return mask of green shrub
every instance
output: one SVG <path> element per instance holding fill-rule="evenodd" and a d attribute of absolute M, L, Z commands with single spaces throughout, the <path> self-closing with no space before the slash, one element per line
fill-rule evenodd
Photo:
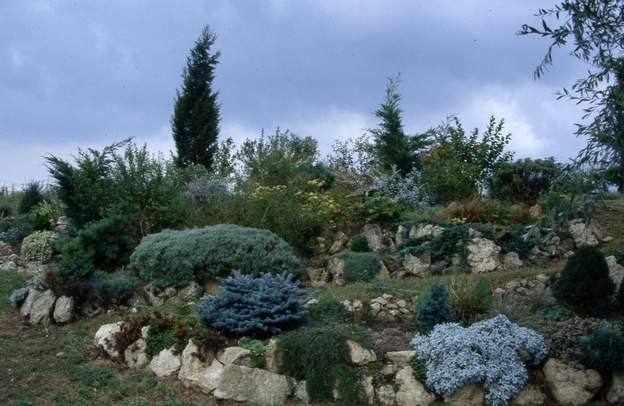
<path fill-rule="evenodd" d="M 452 279 L 449 285 L 449 289 L 453 313 L 455 318 L 461 321 L 464 325 L 468 325 L 485 315 L 492 309 L 493 301 L 493 296 L 492 291 L 486 279 L 480 276 L 474 277 L 465 276 Z"/>
<path fill-rule="evenodd" d="M 56 233 L 48 231 L 36 231 L 23 239 L 21 250 L 22 256 L 29 261 L 38 261 L 43 263 L 47 263 L 51 261 L 54 250 L 55 241 L 57 237 Z"/>
<path fill-rule="evenodd" d="M 360 234 L 356 236 L 355 236 L 351 242 L 351 251 L 356 252 L 369 252 L 371 251 L 366 236 Z"/>
<path fill-rule="evenodd" d="M 30 213 L 31 221 L 34 230 L 50 230 L 54 225 L 57 219 L 61 216 L 63 212 L 61 207 L 57 204 L 52 203 L 47 201 L 43 201 L 34 208 Z"/>
<path fill-rule="evenodd" d="M 344 279 L 346 283 L 365 282 L 374 279 L 379 271 L 381 263 L 379 255 L 371 252 L 356 252 L 344 251 L 336 255 L 336 257 L 344 261 Z"/>
<path fill-rule="evenodd" d="M 555 285 L 553 293 L 558 300 L 580 311 L 589 311 L 608 302 L 610 295 L 614 293 L 615 288 L 614 284 L 609 275 L 609 269 L 603 254 L 597 248 L 586 246 L 581 246 L 575 252 L 567 261 L 558 281 Z"/>
<path fill-rule="evenodd" d="M 126 305 L 133 296 L 136 283 L 132 278 L 126 275 L 114 275 L 105 279 L 104 279 L 99 287 L 98 291 L 100 299 L 103 303 L 108 305 L 112 304 L 119 305 Z"/>
<path fill-rule="evenodd" d="M 560 171 L 559 165 L 555 162 L 554 158 L 540 159 L 535 160 L 527 158 L 513 162 L 503 162 L 489 180 L 489 184 L 488 188 L 490 195 L 494 198 L 514 202 L 522 202 L 533 205 L 549 190 L 553 181 L 558 175 Z"/>
<path fill-rule="evenodd" d="M 134 228 L 135 224 L 130 216 L 118 214 L 90 223 L 73 237 L 68 237 L 61 242 L 59 249 L 62 254 L 62 260 L 59 267 L 60 276 L 65 280 L 83 281 L 89 278 L 96 269 L 111 271 L 126 264 L 132 251 L 138 239 L 138 231 Z"/>
<path fill-rule="evenodd" d="M 428 334 L 437 324 L 444 323 L 452 321 L 451 310 L 448 304 L 448 298 L 449 296 L 445 286 L 439 283 L 435 283 L 431 288 L 428 293 L 425 301 L 416 306 L 416 315 L 421 331 Z"/>
<path fill-rule="evenodd" d="M 333 392 L 337 389 L 342 405 L 363 405 L 367 404 L 364 393 L 360 384 L 360 377 L 356 368 L 351 365 L 350 352 L 346 341 L 353 338 L 349 329 L 336 326 L 323 326 L 321 327 L 307 327 L 280 335 L 277 346 L 278 353 L 283 361 L 280 372 L 298 380 L 305 380 L 308 394 L 311 402 L 334 401 Z"/>
<path fill-rule="evenodd" d="M 175 352 L 181 352 L 184 348 L 186 336 L 186 330 L 183 322 L 180 320 L 156 314 L 154 318 L 150 321 L 148 333 L 146 340 L 146 354 L 151 357 L 155 356 L 163 350 L 174 347 Z"/>
<path fill-rule="evenodd" d="M 145 282 L 153 282 L 160 286 L 182 286 L 194 280 L 206 280 L 229 274 L 232 270 L 237 270 L 244 274 L 259 275 L 266 272 L 276 274 L 284 272 L 300 275 L 300 263 L 287 243 L 269 231 L 224 224 L 202 228 L 176 231 L 168 230 L 144 237 L 130 258 L 129 269 L 133 270 Z"/>
<path fill-rule="evenodd" d="M 8 217 L 12 217 L 13 215 L 13 207 L 10 202 L 6 201 L 0 201 L 0 220 Z"/>
<path fill-rule="evenodd" d="M 366 222 L 371 223 L 383 223 L 395 220 L 400 216 L 401 210 L 400 206 L 395 201 L 389 197 L 378 194 L 375 194 L 363 202 L 359 207 L 362 217 L 364 217 Z"/>
<path fill-rule="evenodd" d="M 44 201 L 44 197 L 42 193 L 42 188 L 40 184 L 36 182 L 33 182 L 28 185 L 24 191 L 18 206 L 18 214 L 23 215 L 30 213 L 38 204 Z"/>
<path fill-rule="evenodd" d="M 601 373 L 610 375 L 613 372 L 622 372 L 624 369 L 624 338 L 621 333 L 611 329 L 603 329 L 596 330 L 590 337 L 581 340 L 579 344 L 582 354 L 582 362 L 585 367 L 600 371 Z"/>

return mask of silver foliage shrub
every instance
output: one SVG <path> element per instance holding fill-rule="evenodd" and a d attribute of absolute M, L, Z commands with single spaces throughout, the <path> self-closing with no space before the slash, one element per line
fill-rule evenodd
<path fill-rule="evenodd" d="M 537 365 L 547 356 L 547 349 L 543 337 L 534 331 L 517 325 L 511 322 L 503 315 L 499 315 L 494 318 L 476 323 L 469 327 L 465 328 L 456 323 L 445 323 L 437 325 L 428 336 L 417 335 L 412 339 L 411 344 L 420 358 L 426 361 L 427 375 L 427 383 L 437 394 L 450 395 L 467 384 L 480 383 L 484 385 L 487 405 L 507 405 L 526 385 L 528 378 L 525 364 Z"/>
<path fill-rule="evenodd" d="M 392 173 L 377 175 L 373 180 L 373 189 L 382 194 L 389 197 L 397 203 L 413 207 L 422 207 L 428 205 L 428 200 L 426 195 L 421 190 L 422 181 L 420 172 L 415 168 L 403 177 L 399 172 L 393 169 Z"/>
<path fill-rule="evenodd" d="M 205 204 L 222 198 L 228 194 L 229 188 L 228 182 L 227 180 L 215 178 L 207 175 L 201 176 L 192 179 L 187 185 L 187 195 L 193 199 L 196 203 Z"/>

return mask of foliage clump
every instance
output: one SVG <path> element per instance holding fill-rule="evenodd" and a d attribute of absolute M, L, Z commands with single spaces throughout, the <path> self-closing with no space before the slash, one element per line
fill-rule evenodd
<path fill-rule="evenodd" d="M 436 325 L 452 321 L 452 317 L 451 310 L 448 304 L 448 300 L 449 296 L 446 287 L 442 284 L 438 283 L 432 286 L 425 301 L 416 307 L 416 317 L 419 323 L 420 328 L 422 332 L 427 333 L 431 331 Z"/>
<path fill-rule="evenodd" d="M 464 277 L 459 277 L 451 280 L 449 284 L 449 289 L 453 314 L 456 319 L 467 325 L 477 320 L 491 310 L 493 303 L 493 295 L 492 290 L 487 280 L 481 276 L 473 277 L 468 276 Z"/>
<path fill-rule="evenodd" d="M 558 281 L 555 285 L 553 293 L 557 299 L 580 311 L 588 311 L 595 310 L 600 306 L 608 303 L 609 296 L 614 293 L 615 286 L 609 275 L 609 268 L 603 254 L 597 248 L 588 246 L 581 246 L 575 252 L 567 261 Z"/>
<path fill-rule="evenodd" d="M 558 175 L 561 169 L 559 165 L 555 162 L 554 158 L 540 159 L 535 160 L 527 158 L 513 162 L 503 162 L 494 172 L 488 183 L 488 188 L 490 196 L 494 198 L 515 203 L 522 202 L 533 205 L 549 190 L 553 181 Z"/>
<path fill-rule="evenodd" d="M 356 252 L 367 252 L 371 251 L 366 236 L 360 234 L 356 236 L 355 236 L 351 242 L 351 251 Z"/>
<path fill-rule="evenodd" d="M 130 277 L 126 275 L 114 275 L 102 281 L 98 289 L 99 296 L 101 301 L 106 304 L 124 305 L 127 304 L 132 297 L 137 283 Z"/>
<path fill-rule="evenodd" d="M 209 296 L 198 308 L 200 319 L 207 326 L 230 336 L 268 337 L 296 327 L 304 323 L 306 319 L 306 313 L 301 302 L 301 292 L 290 274 L 273 275 L 267 272 L 256 277 L 235 272 L 233 276 L 223 280 L 219 294 L 215 296 Z"/>
<path fill-rule="evenodd" d="M 451 395 L 465 385 L 473 383 L 483 383 L 486 393 L 485 398 L 488 405 L 505 405 L 521 391 L 528 381 L 527 371 L 524 363 L 538 365 L 547 356 L 547 349 L 542 336 L 531 330 L 512 323 L 503 314 L 488 320 L 479 322 L 465 329 L 456 323 L 438 324 L 428 336 L 416 335 L 411 342 L 418 356 L 426 361 L 427 373 L 427 384 L 439 395 Z"/>
<path fill-rule="evenodd" d="M 161 287 L 168 286 L 182 286 L 194 280 L 206 280 L 226 275 L 235 270 L 241 273 L 256 276 L 266 272 L 275 274 L 286 272 L 298 276 L 300 272 L 300 263 L 290 246 L 270 231 L 225 224 L 197 229 L 179 230 L 167 230 L 144 237 L 130 258 L 129 268 L 135 272 L 144 281 L 148 283 L 152 282 Z"/>
<path fill-rule="evenodd" d="M 365 282 L 370 281 L 376 277 L 381 265 L 380 259 L 378 254 L 371 252 L 355 252 L 345 251 L 336 255 L 336 257 L 344 261 L 344 279 L 346 283 Z"/>
<path fill-rule="evenodd" d="M 595 331 L 592 335 L 581 340 L 579 344 L 582 354 L 581 360 L 585 367 L 597 370 L 605 374 L 610 374 L 615 371 L 621 373 L 624 369 L 624 338 L 621 333 L 613 329 L 602 328 Z"/>
<path fill-rule="evenodd" d="M 24 238 L 21 248 L 22 256 L 28 261 L 37 261 L 43 263 L 51 262 L 54 251 L 54 245 L 57 238 L 57 234 L 50 231 L 36 231 Z"/>
<path fill-rule="evenodd" d="M 280 372 L 298 380 L 305 380 L 308 394 L 311 402 L 334 401 L 334 390 L 338 391 L 340 403 L 346 405 L 366 405 L 367 403 L 363 390 L 360 384 L 360 377 L 356 368 L 351 364 L 350 353 L 347 340 L 352 339 L 353 333 L 346 328 L 337 326 L 305 327 L 280 335 L 277 346 L 278 353 L 282 360 Z"/>

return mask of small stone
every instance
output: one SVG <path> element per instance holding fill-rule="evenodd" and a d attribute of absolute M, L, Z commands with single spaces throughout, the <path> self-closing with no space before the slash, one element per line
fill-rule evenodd
<path fill-rule="evenodd" d="M 373 377 L 371 376 L 367 376 L 362 379 L 362 380 L 361 384 L 364 390 L 364 392 L 367 398 L 369 406 L 370 405 L 374 405 L 375 400 L 375 396 L 373 382 Z"/>
<path fill-rule="evenodd" d="M 217 356 L 218 361 L 225 365 L 235 364 L 238 365 L 251 366 L 251 351 L 241 347 L 235 346 L 233 347 L 228 347 L 221 351 Z"/>
<path fill-rule="evenodd" d="M 113 323 L 102 325 L 96 332 L 94 340 L 95 346 L 102 350 L 106 353 L 112 358 L 116 358 L 120 355 L 117 349 L 116 335 L 120 332 L 122 324 L 121 320 L 120 322 Z"/>
<path fill-rule="evenodd" d="M 375 224 L 366 224 L 362 230 L 362 234 L 366 237 L 369 246 L 371 250 L 375 252 L 379 252 L 384 249 L 383 240 L 383 236 L 380 225 Z"/>
<path fill-rule="evenodd" d="M 385 406 L 394 406 L 395 404 L 396 395 L 392 385 L 382 385 L 376 390 L 377 399 L 380 405 Z"/>
<path fill-rule="evenodd" d="M 21 289 L 17 289 L 12 292 L 9 298 L 11 305 L 12 309 L 16 309 L 23 304 L 26 299 L 28 295 L 29 291 L 27 288 L 19 288 Z"/>
<path fill-rule="evenodd" d="M 219 361 L 210 357 L 203 359 L 200 356 L 199 348 L 190 339 L 189 342 L 185 348 L 181 356 L 181 366 L 178 374 L 178 378 L 185 386 L 196 388 L 207 394 L 212 393 L 219 384 L 224 367 Z"/>
<path fill-rule="evenodd" d="M 177 292 L 177 298 L 185 302 L 193 302 L 202 297 L 203 293 L 203 288 L 196 282 L 192 281 L 189 285 L 182 289 Z"/>
<path fill-rule="evenodd" d="M 503 258 L 503 263 L 506 270 L 514 270 L 519 268 L 523 266 L 523 262 L 520 258 L 518 254 L 515 252 L 508 252 Z"/>
<path fill-rule="evenodd" d="M 501 248 L 492 241 L 484 238 L 473 238 L 467 246 L 468 253 L 467 262 L 473 273 L 484 273 L 494 271 L 500 268 L 501 264 L 499 258 Z"/>
<path fill-rule="evenodd" d="M 20 310 L 20 314 L 24 317 L 29 317 L 31 313 L 32 305 L 42 293 L 38 290 L 32 288 L 28 288 L 28 293 Z"/>
<path fill-rule="evenodd" d="M 13 272 L 17 271 L 17 264 L 11 260 L 0 265 L 0 271 Z"/>
<path fill-rule="evenodd" d="M 351 340 L 347 340 L 347 344 L 350 350 L 350 354 L 351 362 L 356 365 L 365 365 L 369 363 L 377 360 L 376 354 L 372 351 L 364 348 L 357 343 Z"/>
<path fill-rule="evenodd" d="M 74 298 L 66 296 L 62 296 L 57 299 L 54 309 L 53 316 L 55 323 L 67 323 L 72 319 L 74 307 Z"/>
<path fill-rule="evenodd" d="M 385 354 L 385 358 L 394 364 L 398 366 L 408 366 L 416 354 L 416 351 L 395 351 L 393 352 L 388 352 Z"/>
<path fill-rule="evenodd" d="M 265 350 L 265 369 L 272 372 L 276 373 L 280 372 L 281 367 L 283 362 L 280 355 L 277 350 L 278 341 L 272 337 L 267 344 Z"/>
<path fill-rule="evenodd" d="M 611 388 L 609 390 L 606 397 L 607 401 L 614 404 L 620 404 L 624 403 L 624 375 L 620 374 L 615 374 L 614 372 L 613 376 Z"/>
<path fill-rule="evenodd" d="M 172 348 L 162 350 L 160 353 L 153 357 L 148 366 L 151 371 L 158 377 L 163 377 L 172 375 L 177 372 L 180 368 L 181 364 L 180 356 L 174 354 L 175 347 L 170 347 Z"/>
<path fill-rule="evenodd" d="M 449 404 L 455 406 L 480 406 L 484 404 L 485 395 L 484 390 L 482 386 L 477 384 L 469 384 L 461 388 L 454 393 L 450 395 L 444 395 L 444 401 Z"/>
<path fill-rule="evenodd" d="M 529 384 L 512 400 L 511 405 L 514 406 L 540 406 L 545 404 L 546 398 L 544 394 L 537 385 Z"/>
<path fill-rule="evenodd" d="M 295 398 L 302 402 L 302 404 L 307 405 L 309 404 L 309 396 L 307 390 L 307 385 L 306 381 L 301 381 L 299 382 L 298 382 L 295 388 L 294 393 Z"/>

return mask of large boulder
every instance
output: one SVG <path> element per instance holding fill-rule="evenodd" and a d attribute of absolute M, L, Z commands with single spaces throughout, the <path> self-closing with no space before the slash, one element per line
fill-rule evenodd
<path fill-rule="evenodd" d="M 54 309 L 53 316 L 55 323 L 66 323 L 71 321 L 73 315 L 74 307 L 74 298 L 66 296 L 62 296 L 57 299 Z"/>
<path fill-rule="evenodd" d="M 232 364 L 225 367 L 223 371 L 219 382 L 214 394 L 217 399 L 232 400 L 249 404 L 261 406 L 277 406 L 284 405 L 288 397 L 294 388 L 294 382 L 290 382 L 286 376 L 273 373 L 262 369 L 252 368 Z"/>
<path fill-rule="evenodd" d="M 371 250 L 375 252 L 379 252 L 384 249 L 383 238 L 383 234 L 380 226 L 376 224 L 366 224 L 362 230 L 362 234 L 366 237 L 369 246 Z"/>
<path fill-rule="evenodd" d="M 396 402 L 397 406 L 429 406 L 436 400 L 435 396 L 426 390 L 422 383 L 415 379 L 413 369 L 407 365 L 397 373 L 395 377 L 395 382 L 398 386 L 398 390 L 396 393 Z"/>
<path fill-rule="evenodd" d="M 395 243 L 397 247 L 401 245 L 403 243 L 408 239 L 408 230 L 405 226 L 399 225 L 397 229 L 397 231 L 395 235 Z"/>
<path fill-rule="evenodd" d="M 377 360 L 376 354 L 371 350 L 366 349 L 357 343 L 351 340 L 347 340 L 347 344 L 350 352 L 350 358 L 352 363 L 356 365 L 365 365 L 369 363 Z"/>
<path fill-rule="evenodd" d="M 217 387 L 220 381 L 224 369 L 224 365 L 213 357 L 200 354 L 199 348 L 194 343 L 190 339 L 181 356 L 181 366 L 178 374 L 178 378 L 185 386 L 196 388 L 207 394 L 212 393 Z"/>
<path fill-rule="evenodd" d="M 418 276 L 422 277 L 429 273 L 431 269 L 431 252 L 422 252 L 424 253 L 413 254 L 407 254 L 403 259 L 402 265 L 405 271 L 406 275 L 398 275 L 401 276 Z"/>
<path fill-rule="evenodd" d="M 330 274 L 330 278 L 336 286 L 340 286 L 345 285 L 344 271 L 345 263 L 344 259 L 337 257 L 333 257 L 328 261 L 327 270 Z"/>
<path fill-rule="evenodd" d="M 279 373 L 283 364 L 282 358 L 278 350 L 278 342 L 275 338 L 271 338 L 267 344 L 265 350 L 265 369 L 272 372 Z"/>
<path fill-rule="evenodd" d="M 180 356 L 175 354 L 175 347 L 170 347 L 172 348 L 165 349 L 152 358 L 148 366 L 148 367 L 157 377 L 161 377 L 170 376 L 177 372 L 180 368 L 181 364 Z"/>
<path fill-rule="evenodd" d="M 586 225 L 584 221 L 580 219 L 574 219 L 569 224 L 569 232 L 573 239 L 577 247 L 584 245 L 595 246 L 599 245 L 599 240 L 598 238 L 599 232 L 594 224 Z"/>
<path fill-rule="evenodd" d="M 501 248 L 492 241 L 485 238 L 473 238 L 467 247 L 468 253 L 467 261 L 473 273 L 482 273 L 494 271 L 501 268 L 500 255 Z"/>
<path fill-rule="evenodd" d="M 593 370 L 582 370 L 576 369 L 556 359 L 550 358 L 546 363 L 543 369 L 546 382 L 554 398 L 562 405 L 583 405 L 593 398 L 594 394 L 599 390 L 602 385 L 602 380 L 599 373 Z"/>
<path fill-rule="evenodd" d="M 121 330 L 123 322 L 119 322 L 102 325 L 97 331 L 95 335 L 94 342 L 96 347 L 102 350 L 106 353 L 112 358 L 116 358 L 120 356 L 120 355 L 117 349 L 117 341 L 116 336 Z"/>
<path fill-rule="evenodd" d="M 52 311 L 56 300 L 54 293 L 50 290 L 47 290 L 43 292 L 33 301 L 31 310 L 30 311 L 30 318 L 29 320 L 32 325 L 41 324 L 47 326 L 50 324 Z"/>

